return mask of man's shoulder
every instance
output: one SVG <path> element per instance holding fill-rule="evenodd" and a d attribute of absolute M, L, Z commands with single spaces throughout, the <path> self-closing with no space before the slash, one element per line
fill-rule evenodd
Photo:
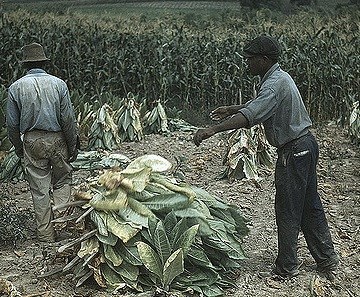
<path fill-rule="evenodd" d="M 280 68 L 279 69 L 275 71 L 271 74 L 266 82 L 270 85 L 272 85 L 276 87 L 276 85 L 283 85 L 284 83 L 288 83 L 293 81 L 293 80 L 290 74 Z"/>

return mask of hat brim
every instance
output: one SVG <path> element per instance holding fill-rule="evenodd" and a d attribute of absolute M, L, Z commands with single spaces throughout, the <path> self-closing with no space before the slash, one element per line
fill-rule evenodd
<path fill-rule="evenodd" d="M 43 59 L 30 59 L 22 60 L 21 63 L 34 62 L 43 62 L 50 61 L 50 60 L 49 58 L 45 58 Z"/>
<path fill-rule="evenodd" d="M 251 53 L 247 52 L 243 52 L 242 55 L 243 57 L 247 58 L 256 57 L 254 56 L 259 56 L 259 54 Z"/>

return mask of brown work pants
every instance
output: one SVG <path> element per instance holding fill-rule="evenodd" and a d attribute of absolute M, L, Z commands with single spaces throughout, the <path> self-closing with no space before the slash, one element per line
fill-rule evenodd
<path fill-rule="evenodd" d="M 39 240 L 53 242 L 55 239 L 55 233 L 52 221 L 54 217 L 52 209 L 52 205 L 57 205 L 69 202 L 71 197 L 71 176 L 72 168 L 68 161 L 68 151 L 65 139 L 62 132 L 51 132 L 39 130 L 36 130 L 25 133 L 24 137 L 23 145 L 24 147 L 24 163 L 25 175 L 30 187 L 36 219 L 38 236 Z"/>

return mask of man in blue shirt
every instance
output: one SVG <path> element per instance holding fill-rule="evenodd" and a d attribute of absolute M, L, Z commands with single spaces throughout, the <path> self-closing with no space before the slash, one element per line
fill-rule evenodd
<path fill-rule="evenodd" d="M 275 204 L 275 209 L 278 237 L 278 253 L 273 274 L 283 277 L 292 277 L 298 275 L 297 243 L 300 230 L 303 232 L 309 249 L 317 264 L 317 269 L 330 279 L 333 279 L 339 261 L 333 245 L 327 222 L 317 189 L 316 167 L 319 155 L 318 143 L 309 130 L 312 124 L 298 89 L 290 75 L 281 69 L 278 63 L 278 59 L 280 55 L 280 46 L 274 38 L 267 36 L 260 36 L 251 41 L 244 49 L 244 55 L 247 59 L 249 71 L 253 75 L 259 75 L 261 79 L 259 92 L 255 98 L 242 105 L 226 106 L 219 107 L 210 114 L 214 120 L 224 120 L 206 129 L 199 129 L 195 134 L 193 139 L 197 147 L 204 140 L 219 132 L 235 129 L 246 128 L 262 123 L 269 143 L 277 148 L 278 157 L 275 172 L 275 185 L 276 189 Z"/>
<path fill-rule="evenodd" d="M 23 47 L 23 65 L 27 70 L 26 75 L 14 82 L 9 88 L 8 94 L 6 119 L 9 139 L 14 146 L 16 154 L 23 159 L 25 175 L 29 183 L 33 201 L 37 225 L 37 234 L 40 241 L 53 242 L 55 238 L 55 231 L 51 221 L 54 217 L 52 210 L 52 205 L 58 205 L 69 202 L 71 195 L 71 175 L 72 169 L 70 162 L 76 160 L 78 147 L 78 133 L 75 115 L 66 83 L 62 80 L 47 73 L 43 69 L 48 60 L 41 45 L 36 42 Z M 52 202 L 49 192 L 52 191 Z"/>

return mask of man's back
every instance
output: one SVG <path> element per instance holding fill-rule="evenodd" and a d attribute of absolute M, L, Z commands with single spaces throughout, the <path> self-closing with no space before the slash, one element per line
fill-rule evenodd
<path fill-rule="evenodd" d="M 18 106 L 20 114 L 19 116 L 20 122 L 20 132 L 23 133 L 33 130 L 43 130 L 55 132 L 61 131 L 60 112 L 61 111 L 62 99 L 67 96 L 68 90 L 65 82 L 58 78 L 48 74 L 43 69 L 32 69 L 23 77 L 12 84 L 9 89 L 9 98 L 13 104 Z"/>

